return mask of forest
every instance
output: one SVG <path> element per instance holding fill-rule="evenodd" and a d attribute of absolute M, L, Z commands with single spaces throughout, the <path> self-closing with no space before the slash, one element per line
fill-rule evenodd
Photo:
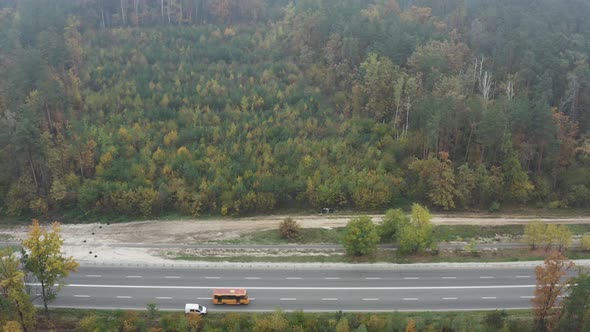
<path fill-rule="evenodd" d="M 557 208 L 590 207 L 590 4 L 587 0 L 173 0 L 0 0 L 0 215 L 22 217 L 71 213 L 82 217 L 99 215 L 156 216 L 171 213 L 186 215 L 245 215 L 293 208 L 314 209 L 323 207 L 370 211 L 419 202 L 437 210 L 496 210 L 507 205 Z"/>

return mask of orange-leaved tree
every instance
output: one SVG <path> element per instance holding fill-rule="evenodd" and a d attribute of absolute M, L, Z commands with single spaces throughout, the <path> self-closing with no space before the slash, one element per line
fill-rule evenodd
<path fill-rule="evenodd" d="M 567 283 L 566 277 L 569 270 L 574 267 L 574 263 L 570 261 L 559 251 L 553 251 L 545 260 L 543 266 L 536 266 L 536 281 L 535 295 L 532 301 L 536 327 L 536 331 L 552 331 L 555 324 L 558 318 L 554 309 L 557 302 L 558 297 L 562 295 Z"/>
<path fill-rule="evenodd" d="M 64 280 L 70 272 L 75 271 L 79 265 L 72 257 L 65 257 L 62 251 L 63 240 L 60 236 L 61 227 L 59 222 L 54 222 L 49 232 L 46 227 L 41 227 L 37 219 L 33 221 L 29 228 L 28 237 L 22 241 L 22 260 L 26 271 L 31 273 L 37 280 L 41 287 L 41 293 L 46 315 L 48 315 L 48 302 L 54 300 L 59 289 L 63 286 Z"/>

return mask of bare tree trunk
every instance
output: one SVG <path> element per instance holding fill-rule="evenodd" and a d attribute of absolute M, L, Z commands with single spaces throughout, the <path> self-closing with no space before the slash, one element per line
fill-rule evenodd
<path fill-rule="evenodd" d="M 484 60 L 483 58 L 478 62 L 476 61 L 476 65 L 479 64 L 479 70 L 475 70 L 478 72 L 478 84 L 480 92 L 483 97 L 485 103 L 490 100 L 493 94 L 493 87 L 492 74 L 487 71 L 483 72 L 483 66 Z M 484 106 L 486 105 L 484 102 Z"/>
<path fill-rule="evenodd" d="M 79 153 L 80 167 L 80 172 L 82 179 L 84 176 L 84 170 L 82 153 Z"/>
<path fill-rule="evenodd" d="M 512 80 L 513 79 L 509 79 L 507 83 L 506 92 L 506 94 L 509 100 L 512 100 L 514 96 L 514 84 Z"/>
<path fill-rule="evenodd" d="M 45 113 L 47 113 L 47 120 L 49 127 L 49 131 L 52 135 L 53 133 L 53 121 L 51 119 L 51 112 L 50 112 L 48 107 L 46 105 L 45 107 Z"/>
<path fill-rule="evenodd" d="M 167 0 L 167 11 L 168 23 L 171 24 L 171 18 L 170 5 L 170 1 L 172 0 Z"/>
<path fill-rule="evenodd" d="M 545 146 L 541 145 L 539 154 L 539 158 L 537 166 L 537 173 L 539 173 L 541 171 L 542 161 L 544 153 L 544 147 Z"/>
<path fill-rule="evenodd" d="M 466 146 L 465 161 L 468 162 L 468 160 L 470 145 L 474 129 L 474 125 L 472 123 L 470 126 L 470 130 L 468 138 L 468 141 Z"/>
<path fill-rule="evenodd" d="M 121 7 L 122 21 L 124 27 L 126 25 L 126 21 L 125 8 L 124 0 L 121 0 L 120 3 Z"/>
<path fill-rule="evenodd" d="M 410 103 L 410 98 L 408 95 L 407 99 L 406 116 L 406 120 L 405 125 L 404 132 L 402 137 L 405 138 L 407 134 L 409 125 L 409 121 Z"/>
<path fill-rule="evenodd" d="M 106 29 L 106 27 L 105 16 L 104 11 L 101 7 L 101 16 L 102 28 L 105 29 Z"/>
<path fill-rule="evenodd" d="M 45 313 L 47 318 L 49 318 L 49 313 L 47 299 L 46 292 L 45 281 L 42 280 L 41 282 L 42 292 L 43 301 Z"/>
<path fill-rule="evenodd" d="M 34 166 L 31 153 L 29 149 L 28 154 L 29 159 L 32 175 L 34 180 L 37 193 L 39 192 L 39 186 L 37 177 Z"/>
<path fill-rule="evenodd" d="M 18 308 L 18 312 L 21 324 L 21 328 L 22 327 L 24 332 L 28 332 L 27 326 L 27 322 L 25 320 L 23 313 L 21 309 L 21 304 L 17 302 L 16 304 Z"/>
<path fill-rule="evenodd" d="M 482 145 L 481 151 L 480 154 L 480 164 L 483 164 L 484 158 L 485 148 L 486 147 Z"/>
<path fill-rule="evenodd" d="M 180 2 L 179 3 L 179 15 L 180 13 L 179 20 L 179 25 L 183 23 L 184 12 L 183 11 L 182 1 Z"/>
<path fill-rule="evenodd" d="M 137 25 L 139 25 L 139 15 L 138 10 L 139 4 L 139 0 L 134 0 L 135 18 L 136 16 Z"/>

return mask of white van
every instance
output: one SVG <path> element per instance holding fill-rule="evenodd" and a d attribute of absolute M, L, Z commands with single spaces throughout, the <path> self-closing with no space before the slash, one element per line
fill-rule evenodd
<path fill-rule="evenodd" d="M 185 306 L 185 314 L 193 313 L 196 314 L 203 315 L 207 314 L 207 308 L 198 304 L 194 304 L 188 303 Z"/>

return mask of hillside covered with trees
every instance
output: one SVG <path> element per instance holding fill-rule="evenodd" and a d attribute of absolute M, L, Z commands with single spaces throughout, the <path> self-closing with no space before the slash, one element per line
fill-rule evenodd
<path fill-rule="evenodd" d="M 0 0 L 0 214 L 19 216 L 72 212 L 81 215 L 114 214 L 145 217 L 164 213 L 241 215 L 294 207 L 328 207 L 374 210 L 417 201 L 439 209 L 486 209 L 500 205 L 523 204 L 559 207 L 590 207 L 590 185 L 590 2 L 583 0 L 559 1 L 493 0 Z"/>

